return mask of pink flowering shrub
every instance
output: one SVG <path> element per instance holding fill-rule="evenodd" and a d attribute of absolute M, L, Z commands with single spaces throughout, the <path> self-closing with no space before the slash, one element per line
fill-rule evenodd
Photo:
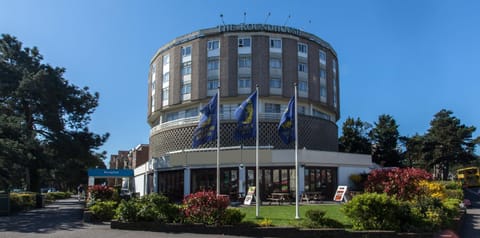
<path fill-rule="evenodd" d="M 102 201 L 111 200 L 113 195 L 113 188 L 107 186 L 99 185 L 95 185 L 93 186 L 89 186 L 89 188 L 88 189 L 92 200 L 100 200 Z"/>
<path fill-rule="evenodd" d="M 365 184 L 365 190 L 368 192 L 385 193 L 391 196 L 396 195 L 397 198 L 405 201 L 414 199 L 418 195 L 422 192 L 422 188 L 418 186 L 421 181 L 426 180 L 432 180 L 432 175 L 426 171 L 422 169 L 412 168 L 393 168 L 391 169 L 383 169 L 373 170 L 370 174 Z"/>
<path fill-rule="evenodd" d="M 207 191 L 205 192 L 199 192 L 192 194 L 188 195 L 183 201 L 185 220 L 186 222 L 195 223 L 201 223 L 211 225 L 217 225 L 222 224 L 222 220 L 224 219 L 226 212 L 225 212 L 230 202 L 228 196 L 217 196 L 215 192 L 211 191 Z"/>

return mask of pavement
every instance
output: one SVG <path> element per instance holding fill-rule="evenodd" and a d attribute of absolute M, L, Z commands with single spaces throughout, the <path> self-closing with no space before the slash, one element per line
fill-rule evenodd
<path fill-rule="evenodd" d="M 122 230 L 110 229 L 110 222 L 92 224 L 83 222 L 83 215 L 84 203 L 79 201 L 75 198 L 69 198 L 71 199 L 59 200 L 40 209 L 36 209 L 20 213 L 10 216 L 0 216 L 0 238 L 27 238 L 31 237 L 76 238 L 93 238 L 97 237 L 108 238 L 125 238 L 129 237 L 142 238 L 157 238 L 161 237 L 184 238 L 197 238 L 216 237 L 231 238 L 239 236 L 212 235 L 185 233 L 172 233 Z M 467 213 L 462 227 L 459 236 L 440 235 L 439 237 L 480 238 L 480 189 L 466 190 L 465 196 L 472 201 L 472 206 L 467 209 Z"/>

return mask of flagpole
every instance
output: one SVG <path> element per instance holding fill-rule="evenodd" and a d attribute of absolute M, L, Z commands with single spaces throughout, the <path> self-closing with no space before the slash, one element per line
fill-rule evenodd
<path fill-rule="evenodd" d="M 259 215 L 259 208 L 261 201 L 260 197 L 259 176 L 259 126 L 259 106 L 258 108 L 259 100 L 259 95 L 258 88 L 259 90 L 259 86 L 257 83 L 256 88 L 256 103 L 255 107 L 256 109 L 255 113 L 256 117 L 255 121 L 256 125 L 256 216 L 258 219 Z"/>
<path fill-rule="evenodd" d="M 217 159 L 217 169 L 216 173 L 217 177 L 216 184 L 216 190 L 217 196 L 220 195 L 220 168 L 219 163 L 220 163 L 219 159 L 220 155 L 220 85 L 217 89 L 217 114 L 217 126 L 216 124 L 217 130 L 217 151 L 216 155 Z"/>
<path fill-rule="evenodd" d="M 298 84 L 294 83 L 294 90 L 295 112 L 294 116 L 295 120 L 294 124 L 295 134 L 295 180 L 296 185 L 295 208 L 296 216 L 295 214 L 295 219 L 300 219 L 299 212 L 299 188 L 298 167 L 298 119 L 297 114 L 298 116 L 297 109 L 297 103 L 298 105 L 297 96 L 297 85 Z"/>

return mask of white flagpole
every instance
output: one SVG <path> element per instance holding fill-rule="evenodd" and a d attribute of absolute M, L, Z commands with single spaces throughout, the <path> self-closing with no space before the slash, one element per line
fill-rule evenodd
<path fill-rule="evenodd" d="M 297 109 L 297 103 L 298 105 L 297 98 L 297 85 L 295 82 L 294 87 L 295 92 L 294 94 L 294 98 L 295 104 L 294 109 L 295 107 L 295 112 L 294 116 L 295 120 L 294 126 L 295 132 L 295 177 L 296 189 L 295 194 L 296 192 L 295 201 L 295 213 L 296 211 L 295 219 L 300 219 L 299 212 L 299 188 L 298 167 L 298 121 L 297 114 L 298 116 Z"/>
<path fill-rule="evenodd" d="M 259 87 L 257 83 L 256 88 L 256 112 L 255 110 L 256 119 L 255 124 L 256 122 L 256 216 L 258 219 L 259 215 L 259 208 L 261 200 L 260 197 L 259 177 L 259 106 L 258 108 L 259 100 L 259 93 L 258 91 Z"/>
<path fill-rule="evenodd" d="M 217 196 L 220 195 L 220 168 L 219 163 L 220 163 L 219 159 L 220 155 L 220 85 L 217 89 L 217 133 L 217 151 L 216 155 L 217 159 L 217 175 L 216 186 L 216 190 Z"/>

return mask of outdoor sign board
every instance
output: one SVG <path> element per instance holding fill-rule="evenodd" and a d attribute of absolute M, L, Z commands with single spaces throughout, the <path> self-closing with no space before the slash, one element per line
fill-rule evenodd
<path fill-rule="evenodd" d="M 250 186 L 252 187 L 249 187 L 247 194 L 244 201 L 244 205 L 251 205 L 251 202 L 254 196 L 256 187 L 254 186 Z"/>
<path fill-rule="evenodd" d="M 342 185 L 338 186 L 335 194 L 333 200 L 339 202 L 343 201 L 344 200 L 346 201 L 345 195 L 347 191 L 347 186 L 340 186 Z"/>
<path fill-rule="evenodd" d="M 88 169 L 88 176 L 91 177 L 133 177 L 134 175 L 134 173 L 132 169 Z"/>

